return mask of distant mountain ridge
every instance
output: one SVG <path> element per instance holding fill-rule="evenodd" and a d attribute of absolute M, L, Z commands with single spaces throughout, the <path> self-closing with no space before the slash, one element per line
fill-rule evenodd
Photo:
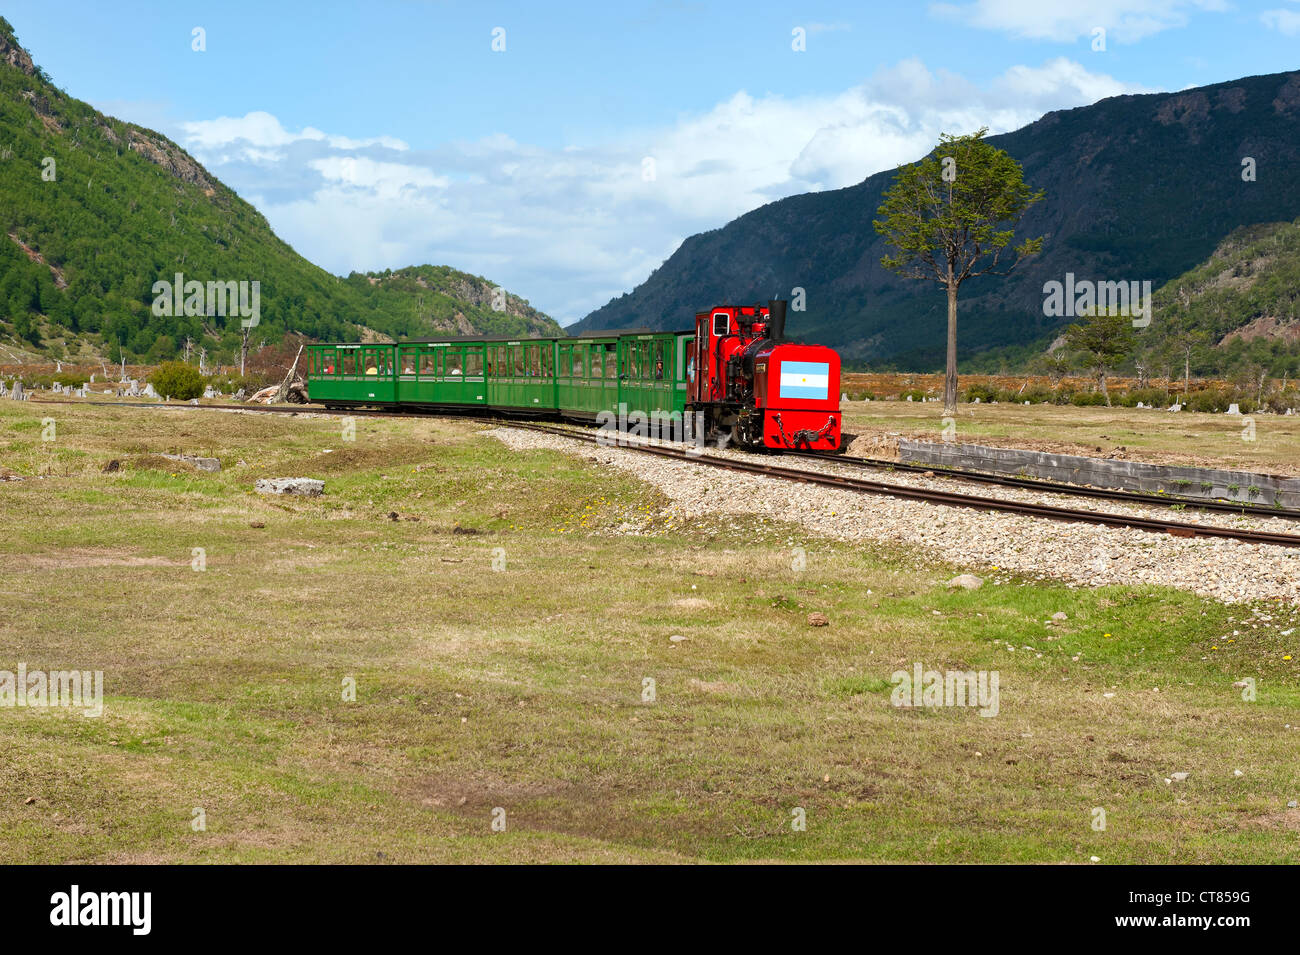
<path fill-rule="evenodd" d="M 487 279 L 443 266 L 423 265 L 382 272 L 351 273 L 346 281 L 370 309 L 403 320 L 407 327 L 423 330 L 426 337 L 483 335 L 535 336 L 562 336 L 564 332 L 555 320 L 531 307 L 527 301 L 496 286 Z"/>
<path fill-rule="evenodd" d="M 152 285 L 180 273 L 199 282 L 260 282 L 260 323 L 254 335 L 274 340 L 287 331 L 330 340 L 355 339 L 368 329 L 384 337 L 433 337 L 446 333 L 559 334 L 559 325 L 515 295 L 506 295 L 494 310 L 490 280 L 440 266 L 418 266 L 372 276 L 338 277 L 304 259 L 274 233 L 263 215 L 223 184 L 178 145 L 156 132 L 109 117 L 58 89 L 19 44 L 9 23 L 0 17 L 0 314 L 0 343 L 8 338 L 19 352 L 35 348 L 59 357 L 117 356 L 120 347 L 129 361 L 174 358 L 187 337 L 217 360 L 231 360 L 240 340 L 240 322 L 231 316 L 154 315 Z"/>
<path fill-rule="evenodd" d="M 1043 316 L 1043 283 L 1070 273 L 1095 280 L 1150 280 L 1156 289 L 1206 262 L 1224 238 L 1240 227 L 1295 219 L 1300 213 L 1300 178 L 1293 173 L 1300 155 L 1300 71 L 1247 78 L 1174 93 L 1119 96 L 1086 107 L 1052 112 L 1022 129 L 987 139 L 1022 163 L 1027 182 L 1048 194 L 1022 221 L 1023 236 L 1046 235 L 1043 252 L 1007 278 L 982 277 L 963 286 L 959 319 L 959 350 L 969 364 L 989 349 L 1023 357 L 1046 346 L 1068 321 Z M 790 334 L 836 346 L 847 358 L 873 367 L 924 370 L 941 366 L 946 302 L 935 285 L 895 277 L 879 264 L 886 248 L 871 226 L 877 207 L 896 172 L 888 169 L 845 189 L 794 196 L 765 205 L 715 230 L 689 237 L 645 282 L 569 327 L 571 332 L 640 325 L 661 329 L 688 325 L 694 312 L 717 302 L 750 302 L 804 288 L 808 311 L 790 313 Z M 1243 181 L 1243 158 L 1254 159 L 1256 181 Z M 1158 314 L 1149 330 L 1152 340 L 1168 333 Z"/>

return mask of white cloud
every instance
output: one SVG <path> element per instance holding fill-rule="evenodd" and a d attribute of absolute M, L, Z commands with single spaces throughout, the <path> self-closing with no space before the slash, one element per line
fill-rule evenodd
<path fill-rule="evenodd" d="M 330 156 L 309 161 L 308 166 L 320 173 L 325 180 L 370 193 L 376 198 L 383 200 L 401 197 L 408 190 L 443 189 L 450 183 L 447 178 L 435 175 L 432 170 L 420 166 L 378 161 L 363 157 Z"/>
<path fill-rule="evenodd" d="M 253 147 L 283 146 L 301 139 L 325 140 L 325 134 L 309 127 L 298 134 L 291 133 L 283 127 L 275 116 L 263 111 L 254 111 L 242 117 L 220 117 L 215 119 L 181 123 L 189 143 L 197 148 L 209 149 L 233 144 L 242 141 Z"/>
<path fill-rule="evenodd" d="M 354 139 L 344 136 L 331 135 L 326 137 L 326 141 L 335 148 L 345 150 L 358 150 L 377 145 L 396 151 L 404 151 L 410 149 L 409 145 L 403 141 L 394 137 L 385 136 L 373 137 L 365 139 Z"/>
<path fill-rule="evenodd" d="M 1264 11 L 1260 16 L 1261 21 L 1268 27 L 1288 36 L 1300 35 L 1300 12 L 1295 9 L 1279 9 Z"/>
<path fill-rule="evenodd" d="M 503 132 L 474 142 L 452 142 L 421 151 L 388 136 L 360 141 L 310 128 L 291 133 L 272 115 L 260 112 L 184 124 L 184 145 L 260 208 L 281 236 L 314 262 L 339 273 L 424 263 L 443 264 L 486 275 L 566 323 L 639 283 L 691 233 L 714 228 L 776 197 L 845 186 L 928 152 L 942 132 L 962 133 L 987 125 L 993 133 L 1019 128 L 1051 109 L 1076 106 L 1139 89 L 1060 57 L 1036 67 L 1016 66 L 983 87 L 912 58 L 880 72 L 859 86 L 829 95 L 791 98 L 740 91 L 703 113 L 685 116 L 671 127 L 618 135 L 596 146 L 549 148 L 518 142 Z M 653 178 L 643 175 L 647 156 L 655 161 Z"/>
<path fill-rule="evenodd" d="M 1058 108 L 1063 100 L 1072 101 L 1071 105 L 1095 102 L 1108 97 L 1138 92 L 1152 92 L 1148 88 L 1135 84 L 1123 83 L 1106 74 L 1091 73 L 1077 62 L 1059 56 L 1039 68 L 1016 66 L 1009 69 L 994 84 L 993 91 L 1013 102 L 1029 103 L 1043 110 Z"/>
<path fill-rule="evenodd" d="M 397 151 L 409 150 L 409 145 L 396 137 L 383 136 L 366 139 L 354 139 L 344 136 L 332 136 L 312 127 L 307 127 L 296 133 L 284 128 L 276 117 L 264 111 L 253 111 L 242 117 L 220 117 L 216 119 L 186 122 L 181 124 L 189 144 L 198 149 L 212 149 L 242 144 L 244 150 L 257 151 L 302 142 L 323 142 L 338 150 L 359 150 L 375 145 Z"/>
<path fill-rule="evenodd" d="M 1082 37 L 1091 37 L 1093 29 L 1100 27 L 1107 31 L 1107 37 L 1122 43 L 1132 43 L 1159 32 L 1186 25 L 1189 13 L 1196 11 L 1222 11 L 1228 8 L 1225 0 L 1090 0 L 1086 4 L 1075 0 L 973 0 L 963 4 L 941 2 L 931 4 L 931 12 L 937 16 L 962 22 L 975 27 L 1006 32 L 1016 37 L 1063 42 L 1072 42 Z"/>

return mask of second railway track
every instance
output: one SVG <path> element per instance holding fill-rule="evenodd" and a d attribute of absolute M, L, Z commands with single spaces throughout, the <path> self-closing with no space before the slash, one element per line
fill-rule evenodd
<path fill-rule="evenodd" d="M 1250 503 L 1090 486 L 1061 484 L 1052 481 L 939 466 L 915 464 L 816 452 L 784 452 L 787 456 L 884 471 L 933 476 L 1039 492 L 1133 504 L 1167 507 L 1176 506 L 1248 516 L 1300 520 L 1300 510 Z"/>

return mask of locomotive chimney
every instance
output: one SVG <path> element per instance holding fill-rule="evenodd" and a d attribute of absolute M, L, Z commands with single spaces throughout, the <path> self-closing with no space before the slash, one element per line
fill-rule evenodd
<path fill-rule="evenodd" d="M 787 300 L 768 300 L 769 314 L 767 337 L 774 341 L 780 341 L 784 339 L 784 333 L 787 304 Z"/>

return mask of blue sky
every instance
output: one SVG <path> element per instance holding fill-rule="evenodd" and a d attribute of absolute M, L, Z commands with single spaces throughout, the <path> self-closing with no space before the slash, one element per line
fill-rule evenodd
<path fill-rule="evenodd" d="M 690 234 L 719 226 L 766 201 L 800 192 L 841 187 L 923 154 L 942 132 L 1015 129 L 1046 112 L 1126 92 L 1164 91 L 1300 67 L 1300 3 L 1295 0 L 1066 0 L 954 0 L 944 3 L 607 2 L 603 3 L 335 2 L 65 2 L 8 0 L 4 12 L 23 43 L 59 86 L 113 115 L 157 129 L 179 142 L 266 215 L 277 232 L 308 258 L 337 273 L 431 262 L 486 275 L 567 324 L 640 282 Z M 194 28 L 202 28 L 206 50 L 194 51 Z M 504 29 L 504 50 L 492 49 L 495 29 Z M 802 30 L 806 49 L 794 50 L 794 30 Z"/>

